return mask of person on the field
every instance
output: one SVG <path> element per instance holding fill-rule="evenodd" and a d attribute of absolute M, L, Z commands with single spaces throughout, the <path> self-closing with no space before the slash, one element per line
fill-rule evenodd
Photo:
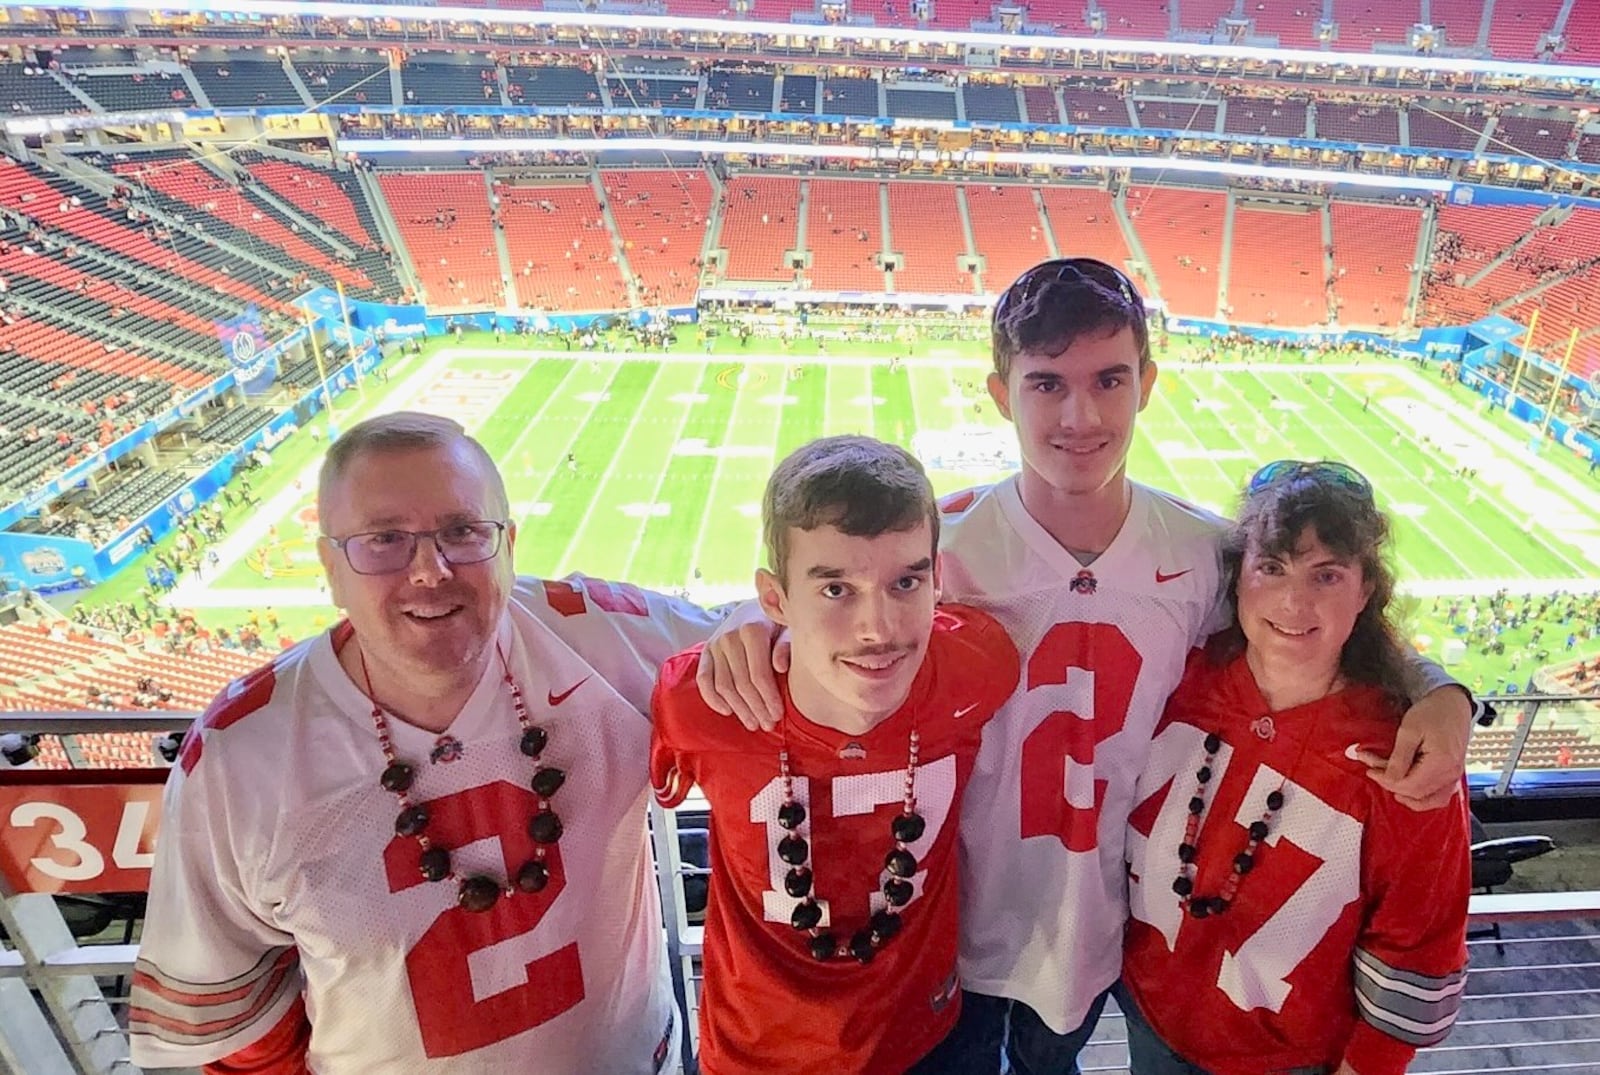
<path fill-rule="evenodd" d="M 186 738 L 169 783 L 129 1013 L 133 1061 L 143 1067 L 204 1067 L 206 1072 L 341 1075 L 514 1071 L 556 1075 L 649 1075 L 677 1069 L 681 1030 L 664 955 L 663 930 L 646 831 L 649 696 L 661 661 L 706 637 L 714 618 L 685 602 L 583 578 L 547 582 L 513 575 L 514 528 L 502 479 L 485 450 L 450 419 L 402 411 L 357 423 L 330 446 L 319 480 L 320 558 L 346 620 L 226 688 Z"/>
<path fill-rule="evenodd" d="M 1022 472 L 999 483 L 950 496 L 942 504 L 943 593 L 995 614 L 1023 655 L 1023 684 L 988 727 L 963 814 L 962 1015 L 953 1040 L 965 1043 L 962 1073 L 998 1072 L 1002 1047 L 1017 1075 L 1070 1075 L 1121 968 L 1126 904 L 1123 851 L 1135 787 L 1163 706 L 1182 676 L 1188 651 L 1225 623 L 1218 549 L 1226 521 L 1125 476 L 1137 416 L 1157 380 L 1143 301 L 1125 273 L 1091 258 L 1046 261 L 1023 274 L 1002 295 L 993 312 L 990 395 L 1019 435 Z M 1471 719 L 1471 697 L 1433 665 L 1424 665 L 1408 693 L 1419 701 L 1406 716 L 1387 766 L 1375 775 L 1411 805 L 1437 805 L 1459 789 Z M 781 711 L 772 677 L 770 624 L 761 621 L 728 632 L 706 649 L 701 688 L 719 710 L 735 712 L 748 727 L 773 727 Z"/>
<path fill-rule="evenodd" d="M 836 436 L 806 444 L 780 463 L 765 487 L 763 521 L 769 568 L 756 573 L 761 606 L 792 633 L 793 663 L 779 683 L 785 713 L 774 732 L 752 734 L 709 711 L 696 686 L 699 646 L 668 661 L 655 694 L 651 781 L 663 806 L 677 806 L 696 784 L 711 805 L 711 868 L 700 1001 L 700 1069 L 707 1075 L 941 1075 L 958 1070 L 938 1048 L 959 1016 L 957 821 L 984 727 L 1019 680 L 1018 652 L 995 620 L 976 609 L 938 603 L 938 517 L 934 493 L 922 465 L 902 448 L 859 436 Z"/>
<path fill-rule="evenodd" d="M 1385 562 L 1391 532 L 1365 478 L 1343 464 L 1284 462 L 1267 465 L 1252 479 L 1237 521 L 1223 542 L 1224 586 L 1237 620 L 1195 653 L 1161 720 L 1139 788 L 1128 836 L 1130 906 L 1119 1003 L 1127 1018 L 1132 1075 L 1253 1075 L 1265 1071 L 1336 1072 L 1340 1075 L 1402 1075 L 1418 1047 L 1435 1045 L 1449 1034 L 1467 978 L 1465 937 L 1471 880 L 1470 841 L 1464 794 L 1433 812 L 1415 813 L 1370 779 L 1355 752 L 1391 752 L 1403 706 L 1406 656 L 1386 615 L 1395 582 Z"/>

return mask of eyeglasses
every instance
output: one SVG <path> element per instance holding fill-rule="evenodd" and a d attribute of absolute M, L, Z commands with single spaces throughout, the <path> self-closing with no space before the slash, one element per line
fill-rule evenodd
<path fill-rule="evenodd" d="M 1254 494 L 1279 483 L 1304 478 L 1320 479 L 1325 478 L 1351 489 L 1369 498 L 1373 497 L 1373 489 L 1369 481 L 1360 472 L 1345 464 L 1332 461 L 1312 461 L 1280 460 L 1262 466 L 1250 480 L 1247 487 L 1248 493 Z"/>
<path fill-rule="evenodd" d="M 1145 307 L 1136 287 L 1126 274 L 1112 265 L 1094 258 L 1076 257 L 1049 260 L 1029 269 L 1002 294 L 994 309 L 994 319 L 998 322 L 1009 303 L 1026 301 L 1048 283 L 1058 282 L 1092 284 L 1116 294 L 1131 308 L 1143 315 Z"/>
<path fill-rule="evenodd" d="M 413 531 L 393 529 L 359 533 L 340 538 L 325 535 L 323 539 L 342 550 L 352 570 L 361 575 L 385 575 L 405 570 L 413 561 L 419 541 L 424 538 L 430 539 L 446 562 L 453 566 L 469 565 L 492 559 L 499 550 L 506 522 L 483 520 L 456 523 L 435 530 Z"/>

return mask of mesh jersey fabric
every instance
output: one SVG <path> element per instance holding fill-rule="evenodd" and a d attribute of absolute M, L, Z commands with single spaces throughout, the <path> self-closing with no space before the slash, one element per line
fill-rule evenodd
<path fill-rule="evenodd" d="M 984 727 L 1018 679 L 1017 650 L 993 618 L 970 608 L 943 605 L 907 702 L 866 734 L 848 734 L 811 722 L 794 710 L 782 681 L 787 710 L 781 730 L 755 734 L 704 706 L 695 683 L 698 649 L 676 657 L 665 666 L 653 709 L 652 782 L 662 805 L 676 806 L 695 783 L 711 804 L 711 879 L 704 940 L 704 979 L 700 1002 L 700 1065 L 706 1075 L 872 1075 L 906 1070 L 948 1034 L 958 1014 L 957 948 L 959 807 Z M 788 834 L 776 821 L 783 796 L 777 755 L 787 741 L 796 800 L 808 810 L 796 833 L 810 842 L 815 895 L 826 910 L 823 925 L 843 944 L 883 907 L 884 856 L 894 847 L 890 825 L 901 809 L 911 729 L 920 738 L 914 795 L 927 829 L 909 846 L 919 865 L 900 931 L 865 966 L 848 957 L 819 962 L 808 951 L 809 936 L 789 925 L 796 899 L 783 892 L 784 865 L 776 846 Z"/>
<path fill-rule="evenodd" d="M 421 881 L 416 842 L 395 836 L 396 798 L 377 785 L 384 764 L 366 699 L 338 665 L 335 647 L 349 638 L 348 623 L 302 644 L 226 690 L 189 735 L 169 782 L 129 1020 L 134 1059 L 141 1066 L 194 1066 L 224 1057 L 267 1034 L 303 991 L 312 1028 L 308 1064 L 319 1075 L 430 1072 L 653 1073 L 678 1035 L 646 828 L 649 691 L 661 660 L 708 635 L 714 617 L 684 602 L 575 576 L 559 582 L 519 578 L 498 638 L 536 724 L 550 733 L 543 761 L 567 771 L 567 781 L 551 800 L 566 830 L 548 859 L 552 880 L 541 894 L 503 898 L 486 914 L 458 909 L 453 884 Z M 430 806 L 430 834 L 450 850 L 457 872 L 503 878 L 532 855 L 525 825 L 538 800 L 527 787 L 533 764 L 517 749 L 521 733 L 496 660 L 447 732 L 460 746 L 430 763 L 437 735 L 391 719 L 395 753 L 419 768 L 412 798 Z"/>
<path fill-rule="evenodd" d="M 1265 1071 L 1322 1065 L 1331 1071 L 1346 1059 L 1363 1075 L 1401 1075 L 1418 1047 L 1442 1041 L 1454 1019 L 1465 983 L 1465 934 L 1471 870 L 1464 794 L 1442 809 L 1415 814 L 1371 780 L 1352 754 L 1357 746 L 1385 755 L 1393 746 L 1400 708 L 1374 687 L 1352 686 L 1308 705 L 1271 713 L 1242 655 L 1220 666 L 1198 651 L 1164 716 L 1139 792 L 1140 803 L 1129 823 L 1131 910 L 1123 982 L 1159 1036 L 1186 1060 L 1218 1075 L 1258 1075 Z M 1248 841 L 1247 826 L 1264 816 L 1266 797 L 1281 786 L 1285 799 L 1226 913 L 1198 920 L 1183 912 L 1172 886 L 1207 733 L 1222 738 L 1203 797 L 1194 892 L 1209 896 L 1218 892 Z"/>
<path fill-rule="evenodd" d="M 1218 618 L 1220 518 L 1134 482 L 1129 513 L 1116 538 L 1087 570 L 1027 513 L 1014 479 L 947 497 L 942 505 L 942 588 L 947 599 L 979 607 L 998 618 L 1023 656 L 1022 681 L 986 730 L 962 813 L 963 888 L 960 968 L 966 989 L 1025 1002 L 1057 1033 L 1080 1026 L 1095 998 L 1117 979 L 1127 910 L 1124 865 L 1126 823 L 1159 714 L 1182 673 L 1186 654 Z"/>

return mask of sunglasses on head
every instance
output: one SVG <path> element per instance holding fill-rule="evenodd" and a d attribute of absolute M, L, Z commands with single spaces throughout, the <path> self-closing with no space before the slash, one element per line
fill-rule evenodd
<path fill-rule="evenodd" d="M 1011 301 L 1020 302 L 1032 297 L 1046 284 L 1056 282 L 1092 284 L 1118 295 L 1131 308 L 1143 312 L 1144 305 L 1136 287 L 1126 274 L 1112 265 L 1092 258 L 1076 257 L 1049 260 L 1029 269 L 1003 293 L 995 308 L 994 314 L 997 320 Z"/>
<path fill-rule="evenodd" d="M 1262 466 L 1250 480 L 1247 487 L 1248 493 L 1254 494 L 1279 483 L 1304 478 L 1327 479 L 1351 489 L 1369 498 L 1374 494 L 1371 484 L 1360 472 L 1345 464 L 1332 461 L 1312 461 L 1280 460 Z"/>

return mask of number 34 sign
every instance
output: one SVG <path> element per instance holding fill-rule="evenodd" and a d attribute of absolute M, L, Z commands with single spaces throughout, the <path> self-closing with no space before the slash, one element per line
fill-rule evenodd
<path fill-rule="evenodd" d="M 166 774 L 165 770 L 79 771 L 69 772 L 11 771 L 0 789 L 0 877 L 11 892 L 98 893 L 145 891 L 148 887 Z"/>

